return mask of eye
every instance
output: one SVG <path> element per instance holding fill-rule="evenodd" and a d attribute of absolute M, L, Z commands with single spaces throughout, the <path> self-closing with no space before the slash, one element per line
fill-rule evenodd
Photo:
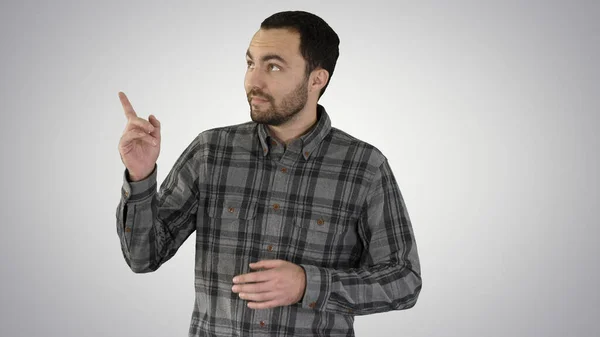
<path fill-rule="evenodd" d="M 281 69 L 278 65 L 274 64 L 269 64 L 269 69 L 272 71 L 280 71 Z"/>
<path fill-rule="evenodd" d="M 247 68 L 249 69 L 253 69 L 254 67 L 254 63 L 251 61 L 247 60 Z"/>

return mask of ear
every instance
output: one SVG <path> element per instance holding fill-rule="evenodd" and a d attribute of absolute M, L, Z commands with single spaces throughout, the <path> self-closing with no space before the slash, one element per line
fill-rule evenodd
<path fill-rule="evenodd" d="M 318 93 L 320 92 L 322 88 L 326 85 L 329 79 L 329 75 L 328 71 L 322 68 L 318 68 L 314 70 L 313 70 L 310 76 L 309 81 L 309 92 L 313 92 L 314 91 Z"/>

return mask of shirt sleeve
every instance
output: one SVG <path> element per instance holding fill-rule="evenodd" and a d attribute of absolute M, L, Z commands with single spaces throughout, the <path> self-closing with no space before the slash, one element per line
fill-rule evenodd
<path fill-rule="evenodd" d="M 197 137 L 180 156 L 157 192 L 157 164 L 150 176 L 143 180 L 135 182 L 130 181 L 127 168 L 124 173 L 120 202 L 117 207 L 116 222 L 118 235 L 125 260 L 131 269 L 137 273 L 143 273 L 155 271 L 164 263 L 174 256 L 178 249 L 196 228 L 196 216 L 199 199 L 198 183 L 199 171 L 196 157 L 199 145 Z"/>
<path fill-rule="evenodd" d="M 416 243 L 410 219 L 402 196 L 387 160 L 383 161 L 377 171 L 363 206 L 363 210 L 358 221 L 358 231 L 365 246 L 360 264 L 356 269 L 340 270 L 301 264 L 306 274 L 306 290 L 300 305 L 305 308 L 349 315 L 364 315 L 393 310 L 409 309 L 415 305 L 422 286 L 420 266 Z"/>

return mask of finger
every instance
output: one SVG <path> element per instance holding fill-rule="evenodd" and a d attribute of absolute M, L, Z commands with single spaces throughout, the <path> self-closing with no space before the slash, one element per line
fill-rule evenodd
<path fill-rule="evenodd" d="M 149 118 L 149 124 L 150 122 L 154 129 L 155 130 L 151 131 L 151 135 L 157 138 L 158 139 L 160 139 L 160 132 L 161 124 L 159 120 L 153 115 L 150 115 Z"/>
<path fill-rule="evenodd" d="M 251 309 L 262 309 L 273 308 L 279 306 L 281 306 L 281 303 L 276 299 L 264 302 L 248 302 L 247 306 Z"/>
<path fill-rule="evenodd" d="M 247 283 L 262 282 L 270 280 L 272 277 L 272 273 L 269 271 L 259 271 L 257 272 L 253 272 L 240 275 L 237 276 L 233 278 L 233 283 L 240 284 Z"/>
<path fill-rule="evenodd" d="M 278 267 L 282 265 L 284 261 L 280 260 L 262 260 L 257 262 L 256 262 L 249 265 L 251 269 L 270 269 Z"/>
<path fill-rule="evenodd" d="M 124 92 L 119 92 L 119 97 L 125 113 L 125 116 L 129 119 L 137 116 L 130 102 Z"/>
<path fill-rule="evenodd" d="M 265 292 L 269 291 L 273 289 L 273 284 L 272 286 L 271 282 L 266 281 L 268 282 L 263 282 L 243 284 L 237 284 L 232 287 L 232 291 L 236 293 L 258 293 Z"/>
<path fill-rule="evenodd" d="M 121 139 L 121 146 L 125 146 L 130 143 L 136 140 L 140 140 L 152 145 L 155 146 L 159 143 L 158 142 L 155 138 L 150 135 L 145 133 L 145 132 L 138 130 L 132 130 L 123 134 L 122 138 Z"/>
<path fill-rule="evenodd" d="M 242 299 L 247 301 L 258 302 L 264 302 L 273 300 L 277 298 L 276 294 L 273 292 L 263 292 L 261 293 L 240 293 L 239 296 Z"/>
<path fill-rule="evenodd" d="M 134 117 L 129 119 L 127 125 L 125 129 L 125 131 L 129 131 L 138 128 L 145 131 L 148 133 L 154 131 L 155 127 L 148 121 L 142 118 L 138 117 Z"/>

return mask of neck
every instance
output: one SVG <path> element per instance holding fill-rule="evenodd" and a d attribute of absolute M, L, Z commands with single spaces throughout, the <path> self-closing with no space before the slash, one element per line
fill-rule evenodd
<path fill-rule="evenodd" d="M 309 108 L 307 107 L 288 122 L 278 126 L 267 125 L 270 135 L 286 145 L 305 134 L 317 123 L 317 112 L 316 105 Z"/>

